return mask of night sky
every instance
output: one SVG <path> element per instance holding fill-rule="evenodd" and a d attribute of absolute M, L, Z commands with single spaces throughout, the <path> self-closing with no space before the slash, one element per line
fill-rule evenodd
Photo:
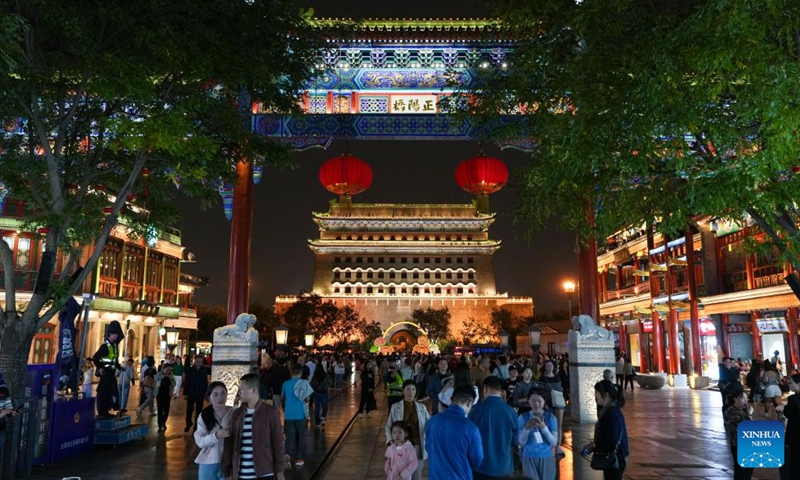
<path fill-rule="evenodd" d="M 335 197 L 320 185 L 317 172 L 324 160 L 344 152 L 344 142 L 334 142 L 328 150 L 315 149 L 297 153 L 299 169 L 284 171 L 266 167 L 261 183 L 254 188 L 254 211 L 251 264 L 251 301 L 271 305 L 277 294 L 295 294 L 302 289 L 310 289 L 313 275 L 313 254 L 307 246 L 307 239 L 318 238 L 318 229 L 311 219 L 311 211 L 327 212 L 328 202 Z M 522 239 L 522 227 L 513 223 L 515 170 L 531 160 L 530 156 L 514 150 L 501 151 L 489 145 L 484 152 L 504 160 L 510 169 L 509 187 L 489 197 L 491 210 L 497 213 L 497 220 L 490 229 L 491 238 L 502 240 L 503 247 L 495 254 L 495 269 L 498 292 L 533 296 L 536 314 L 566 309 L 567 300 L 559 285 L 564 279 L 577 277 L 573 235 L 553 229 L 539 233 L 529 243 Z M 350 153 L 368 162 L 374 171 L 374 181 L 370 189 L 354 197 L 354 202 L 395 203 L 469 203 L 474 197 L 459 188 L 454 179 L 455 168 L 462 161 L 479 153 L 477 143 L 461 141 L 350 141 Z M 221 203 L 205 212 L 193 200 L 184 198 L 179 199 L 184 218 L 181 224 L 184 246 L 198 258 L 196 264 L 182 264 L 185 272 L 210 277 L 210 285 L 197 291 L 195 301 L 201 304 L 226 306 L 230 224 L 224 217 Z M 384 18 L 473 18 L 489 16 L 490 12 L 463 2 L 427 2 L 415 1 L 370 3 L 338 0 L 314 6 L 316 15 L 322 17 L 341 17 L 348 14 Z"/>

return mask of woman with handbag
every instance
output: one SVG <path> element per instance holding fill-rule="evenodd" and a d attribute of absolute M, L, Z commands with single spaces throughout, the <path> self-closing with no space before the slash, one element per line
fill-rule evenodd
<path fill-rule="evenodd" d="M 624 418 L 618 402 L 618 389 L 612 381 L 603 380 L 595 384 L 595 398 L 597 403 L 601 408 L 595 428 L 594 440 L 583 447 L 582 454 L 585 456 L 593 452 L 591 467 L 596 470 L 603 470 L 604 480 L 621 480 L 626 466 L 626 459 L 629 454 L 628 436 Z"/>
<path fill-rule="evenodd" d="M 556 373 L 556 365 L 554 361 L 548 359 L 543 366 L 543 373 L 539 380 L 540 385 L 545 393 L 545 398 L 548 409 L 556 417 L 558 426 L 556 440 L 557 440 L 556 451 L 557 455 L 564 455 L 561 445 L 562 439 L 562 431 L 563 415 L 566 405 L 560 377 Z"/>

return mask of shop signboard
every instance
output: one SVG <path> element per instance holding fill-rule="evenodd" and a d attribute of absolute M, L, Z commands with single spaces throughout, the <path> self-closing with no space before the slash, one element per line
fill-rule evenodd
<path fill-rule="evenodd" d="M 773 333 L 788 332 L 788 326 L 786 321 L 784 317 L 774 317 L 772 318 L 768 318 L 756 320 L 756 323 L 759 331 L 763 334 Z"/>
<path fill-rule="evenodd" d="M 728 333 L 752 333 L 752 325 L 748 323 L 746 324 L 730 324 L 725 327 Z"/>

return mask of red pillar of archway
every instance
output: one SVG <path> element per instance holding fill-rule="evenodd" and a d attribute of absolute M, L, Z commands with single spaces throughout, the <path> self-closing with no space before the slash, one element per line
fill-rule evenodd
<path fill-rule="evenodd" d="M 597 246 L 595 238 L 593 236 L 587 240 L 580 242 L 578 257 L 579 269 L 579 306 L 580 314 L 590 315 L 599 326 L 600 322 L 600 317 L 598 297 L 598 289 Z M 594 213 L 594 207 L 590 204 L 586 210 L 586 215 L 587 221 L 593 224 L 595 220 Z"/>
<path fill-rule="evenodd" d="M 234 188 L 233 213 L 231 228 L 229 271 L 229 292 L 227 314 L 227 324 L 233 324 L 237 315 L 247 311 L 249 306 L 250 257 L 251 245 L 253 197 L 252 171 L 250 162 L 241 159 L 236 165 L 236 173 L 237 181 Z"/>
<path fill-rule="evenodd" d="M 694 244 L 694 236 L 691 229 L 687 229 L 685 238 L 686 242 L 687 277 L 689 290 L 690 312 L 690 320 L 692 352 L 692 363 L 694 371 L 697 375 L 702 375 L 702 364 L 700 338 L 699 315 L 697 284 Z"/>

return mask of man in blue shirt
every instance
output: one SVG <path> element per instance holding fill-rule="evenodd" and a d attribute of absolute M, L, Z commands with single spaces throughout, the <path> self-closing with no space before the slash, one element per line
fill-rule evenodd
<path fill-rule="evenodd" d="M 498 376 L 489 376 L 483 380 L 483 400 L 473 407 L 469 414 L 469 419 L 477 426 L 481 436 L 483 450 L 485 455 L 483 461 L 477 468 L 473 468 L 473 475 L 475 480 L 490 480 L 508 476 L 513 474 L 514 469 L 512 453 L 512 443 L 517 438 L 518 426 L 517 416 L 514 410 L 502 400 L 503 382 Z"/>
<path fill-rule="evenodd" d="M 295 460 L 294 467 L 299 468 L 304 466 L 304 440 L 307 423 L 307 412 L 306 401 L 313 390 L 307 380 L 300 379 L 303 372 L 303 365 L 299 364 L 294 367 L 292 378 L 283 384 L 281 395 L 284 409 L 285 449 L 287 466 L 291 466 L 291 459 Z"/>
<path fill-rule="evenodd" d="M 454 389 L 449 408 L 434 416 L 427 422 L 425 427 L 426 449 L 428 453 L 429 465 L 429 480 L 473 480 L 472 470 L 479 467 L 484 457 L 482 441 L 478 427 L 467 418 L 476 396 L 472 386 L 468 385 L 460 385 Z"/>

